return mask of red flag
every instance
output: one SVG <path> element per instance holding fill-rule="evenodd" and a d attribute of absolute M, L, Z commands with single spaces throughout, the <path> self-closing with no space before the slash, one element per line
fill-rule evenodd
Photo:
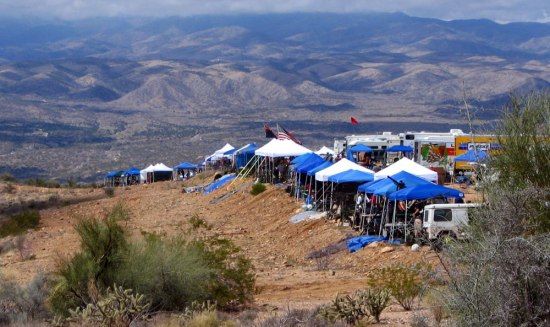
<path fill-rule="evenodd" d="M 354 116 L 350 117 L 351 124 L 354 125 L 358 125 L 359 123 L 359 121 L 355 118 L 353 117 Z"/>

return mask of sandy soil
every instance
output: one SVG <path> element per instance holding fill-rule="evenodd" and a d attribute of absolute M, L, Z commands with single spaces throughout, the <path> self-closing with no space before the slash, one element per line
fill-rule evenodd
<path fill-rule="evenodd" d="M 195 213 L 213 226 L 212 232 L 224 235 L 240 246 L 256 267 L 258 292 L 255 298 L 258 306 L 267 310 L 280 310 L 297 307 L 312 307 L 327 302 L 340 292 L 349 292 L 364 287 L 367 273 L 373 268 L 400 262 L 408 263 L 425 262 L 437 266 L 437 255 L 424 246 L 419 252 L 412 252 L 409 247 L 395 246 L 391 252 L 381 253 L 381 247 L 369 247 L 352 254 L 344 249 L 331 256 L 326 270 L 319 270 L 316 260 L 305 259 L 312 251 L 335 244 L 357 233 L 348 227 L 341 227 L 331 221 L 319 220 L 291 224 L 288 219 L 300 210 L 299 204 L 282 190 L 269 185 L 264 193 L 254 196 L 249 194 L 251 182 L 244 180 L 216 191 L 209 195 L 195 194 L 182 194 L 182 182 L 167 182 L 124 188 L 117 188 L 115 197 L 96 200 L 42 210 L 40 228 L 28 232 L 26 238 L 29 247 L 36 259 L 23 261 L 13 250 L 0 256 L 1 271 L 21 283 L 27 282 L 39 271 L 52 272 L 59 258 L 70 255 L 79 249 L 78 240 L 73 228 L 78 219 L 88 216 L 100 216 L 117 203 L 122 203 L 131 211 L 131 218 L 125 225 L 133 237 L 138 238 L 143 231 L 160 233 L 166 235 L 177 235 L 188 228 L 187 222 Z M 392 305 L 383 316 L 383 325 L 407 325 L 413 313 L 403 311 L 398 305 Z"/>

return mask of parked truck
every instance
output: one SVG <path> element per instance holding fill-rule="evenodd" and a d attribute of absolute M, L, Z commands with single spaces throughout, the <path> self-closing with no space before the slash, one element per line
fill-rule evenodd
<path fill-rule="evenodd" d="M 444 243 L 446 238 L 461 239 L 467 238 L 463 228 L 469 224 L 469 214 L 473 208 L 474 209 L 480 206 L 482 204 L 471 203 L 466 204 L 432 204 L 424 207 L 423 220 L 423 232 L 428 241 L 437 247 Z"/>

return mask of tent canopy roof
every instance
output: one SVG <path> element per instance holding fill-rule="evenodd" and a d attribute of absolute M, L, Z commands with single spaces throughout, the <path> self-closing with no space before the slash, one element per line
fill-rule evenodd
<path fill-rule="evenodd" d="M 186 162 L 183 162 L 174 167 L 174 169 L 197 169 L 197 166 L 194 164 Z"/>
<path fill-rule="evenodd" d="M 255 151 L 255 154 L 259 156 L 272 157 L 294 157 L 299 156 L 312 151 L 290 140 L 286 139 L 281 140 L 277 139 L 273 139 L 266 144 Z"/>
<path fill-rule="evenodd" d="M 314 152 L 319 155 L 327 155 L 327 154 L 335 156 L 335 152 L 331 149 L 325 146 L 323 146 L 318 151 Z"/>
<path fill-rule="evenodd" d="M 322 182 L 328 181 L 328 178 L 341 172 L 349 170 L 355 170 L 364 172 L 374 174 L 374 172 L 353 162 L 349 160 L 344 158 L 327 168 L 317 172 L 315 175 L 316 181 L 324 181 Z"/>
<path fill-rule="evenodd" d="M 124 172 L 125 175 L 130 176 L 134 175 L 138 175 L 140 174 L 140 170 L 138 168 L 132 167 L 130 168 Z"/>
<path fill-rule="evenodd" d="M 307 174 L 308 176 L 312 176 L 316 174 L 317 172 L 327 168 L 333 165 L 333 163 L 329 161 L 325 161 L 317 166 L 309 169 L 307 170 Z"/>
<path fill-rule="evenodd" d="M 459 156 L 455 157 L 454 161 L 457 162 L 478 162 L 486 160 L 488 158 L 488 154 L 484 151 L 480 150 L 468 150 L 467 152 Z"/>
<path fill-rule="evenodd" d="M 384 178 L 388 176 L 392 176 L 398 172 L 405 171 L 416 176 L 423 178 L 429 181 L 437 182 L 438 178 L 437 172 L 431 170 L 425 167 L 418 164 L 407 158 L 403 158 L 398 161 L 387 167 L 379 172 L 375 173 L 375 180 Z"/>
<path fill-rule="evenodd" d="M 399 145 L 395 145 L 387 149 L 387 152 L 413 152 L 414 150 L 413 148 L 409 146 Z"/>
<path fill-rule="evenodd" d="M 214 152 L 214 154 L 219 154 L 223 155 L 226 152 L 234 149 L 234 147 L 228 143 L 226 143 L 223 147 Z"/>
<path fill-rule="evenodd" d="M 405 188 L 401 190 L 391 193 L 388 198 L 391 200 L 422 200 L 434 198 L 438 197 L 455 198 L 460 198 L 465 195 L 461 192 L 454 189 L 433 184 L 427 184 L 423 185 L 419 185 Z"/>
<path fill-rule="evenodd" d="M 120 177 L 120 176 L 124 175 L 125 171 L 123 170 L 119 170 L 117 171 L 113 171 L 109 172 L 106 176 L 108 178 Z"/>
<path fill-rule="evenodd" d="M 373 152 L 373 149 L 370 147 L 362 144 L 359 144 L 352 146 L 350 149 L 351 152 L 364 152 L 369 153 Z"/>
<path fill-rule="evenodd" d="M 411 174 L 405 171 L 402 171 L 387 178 L 375 181 L 374 183 L 370 183 L 364 184 L 359 187 L 359 191 L 367 193 L 371 193 L 377 195 L 381 195 L 386 196 L 391 193 L 395 192 L 398 188 L 396 183 L 404 183 L 403 187 L 410 187 L 420 185 L 432 184 L 432 183 L 424 179 Z"/>
<path fill-rule="evenodd" d="M 254 143 L 250 143 L 236 150 L 235 155 L 244 154 L 254 154 L 255 150 L 259 147 Z"/>
<path fill-rule="evenodd" d="M 374 180 L 374 175 L 371 173 L 351 169 L 328 177 L 328 181 L 336 183 L 362 183 Z"/>
<path fill-rule="evenodd" d="M 291 161 L 291 165 L 297 166 L 301 165 L 305 163 L 309 163 L 317 161 L 321 162 L 325 160 L 320 156 L 312 152 L 309 153 L 306 153 L 295 158 Z"/>

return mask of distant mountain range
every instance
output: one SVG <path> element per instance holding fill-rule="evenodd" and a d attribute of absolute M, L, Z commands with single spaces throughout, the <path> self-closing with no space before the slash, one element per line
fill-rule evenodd
<path fill-rule="evenodd" d="M 472 105 L 479 124 L 494 119 L 510 94 L 550 88 L 550 24 L 530 23 L 498 24 L 488 20 L 445 21 L 394 14 L 297 14 L 283 14 L 148 18 L 108 18 L 73 21 L 0 20 L 0 172 L 9 171 L 21 177 L 36 176 L 95 178 L 107 169 L 165 161 L 170 164 L 185 160 L 194 160 L 228 141 L 238 144 L 251 140 L 261 141 L 263 121 L 279 122 L 292 129 L 310 146 L 331 145 L 332 139 L 350 133 L 423 129 L 440 130 L 466 125 L 461 111 L 464 92 Z M 352 115 L 362 122 L 357 128 L 346 123 Z"/>

